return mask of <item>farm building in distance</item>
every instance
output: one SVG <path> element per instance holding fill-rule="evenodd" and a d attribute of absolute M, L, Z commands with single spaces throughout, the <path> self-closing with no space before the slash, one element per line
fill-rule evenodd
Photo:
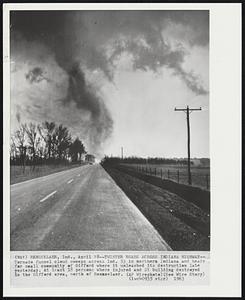
<path fill-rule="evenodd" d="M 195 158 L 191 159 L 191 161 L 195 167 L 196 166 L 209 167 L 210 167 L 210 159 L 208 158 Z"/>
<path fill-rule="evenodd" d="M 91 163 L 91 164 L 95 163 L 95 156 L 91 154 L 86 154 L 85 157 L 85 162 Z"/>

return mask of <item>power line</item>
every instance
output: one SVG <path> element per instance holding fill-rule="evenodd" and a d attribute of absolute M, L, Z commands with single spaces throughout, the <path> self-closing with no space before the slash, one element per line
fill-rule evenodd
<path fill-rule="evenodd" d="M 193 111 L 200 111 L 202 110 L 201 106 L 200 108 L 189 108 L 189 106 L 186 107 L 188 108 L 175 108 L 175 111 L 182 111 L 186 113 L 187 117 L 187 140 L 188 158 L 188 184 L 191 185 L 192 183 L 191 175 L 190 162 L 190 125 L 189 114 Z"/>

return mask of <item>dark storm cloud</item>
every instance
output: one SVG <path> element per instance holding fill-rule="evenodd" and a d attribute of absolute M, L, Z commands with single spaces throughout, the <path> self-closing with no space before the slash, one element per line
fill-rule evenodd
<path fill-rule="evenodd" d="M 89 68 L 95 69 L 99 66 L 110 80 L 112 79 L 110 72 L 107 68 L 104 56 L 85 41 L 85 43 L 80 42 L 77 32 L 69 29 L 67 25 L 73 16 L 72 12 L 53 12 L 12 12 L 11 19 L 11 28 L 13 31 L 13 45 L 15 41 L 14 38 L 15 34 L 21 34 L 23 38 L 29 41 L 37 41 L 44 44 L 52 50 L 59 66 L 67 73 L 69 82 L 68 87 L 67 94 L 62 101 L 65 105 L 69 102 L 75 102 L 78 109 L 85 110 L 91 114 L 91 122 L 88 123 L 88 133 L 90 141 L 90 145 L 94 150 L 100 146 L 104 139 L 108 138 L 111 133 L 113 124 L 111 117 L 108 110 L 101 99 L 97 95 L 93 88 L 88 86 L 81 66 L 78 62 L 80 59 L 79 55 L 81 51 L 84 53 L 85 59 Z M 41 69 L 36 67 L 25 76 L 31 82 L 36 82 L 43 79 L 43 73 Z M 86 27 L 79 22 L 79 31 L 81 38 L 86 35 Z"/>
<path fill-rule="evenodd" d="M 170 21 L 180 25 L 184 27 L 186 26 L 190 28 L 196 32 L 191 36 L 189 36 L 188 41 L 189 41 L 191 45 L 205 46 L 208 45 L 209 41 L 209 12 L 204 10 L 198 11 L 181 11 L 175 10 L 177 11 L 169 11 L 166 13 Z"/>
<path fill-rule="evenodd" d="M 94 93 L 85 82 L 85 76 L 78 63 L 73 65 L 73 66 L 69 72 L 69 84 L 67 96 L 64 100 L 65 102 L 74 101 L 77 105 L 78 108 L 83 108 L 91 112 L 91 114 L 95 117 L 97 117 L 100 113 L 100 108 L 98 105 L 98 100 L 94 94 Z"/>
<path fill-rule="evenodd" d="M 169 68 L 173 73 L 184 81 L 188 88 L 198 95 L 204 95 L 208 93 L 200 83 L 197 76 L 192 72 L 186 72 L 182 66 L 186 55 L 185 50 L 181 47 L 174 49 L 166 42 L 162 33 L 165 28 L 172 24 L 177 24 L 185 28 L 187 32 L 191 32 L 187 37 L 187 42 L 192 46 L 207 46 L 209 38 L 208 34 L 209 28 L 209 16 L 207 11 L 156 11 L 11 11 L 11 56 L 15 53 L 19 42 L 30 42 L 46 46 L 54 56 L 58 65 L 66 72 L 69 81 L 66 95 L 63 100 L 63 105 L 74 102 L 78 109 L 88 111 L 91 116 L 90 130 L 94 138 L 94 144 L 111 134 L 112 126 L 112 119 L 104 103 L 91 86 L 86 82 L 85 69 L 92 71 L 101 70 L 109 80 L 113 81 L 115 63 L 122 53 L 128 52 L 132 57 L 134 69 L 149 70 L 156 72 L 161 67 Z M 27 73 L 26 77 L 31 83 L 41 81 L 45 78 L 42 70 L 38 65 Z"/>
<path fill-rule="evenodd" d="M 92 129 L 94 138 L 91 137 L 90 142 L 95 147 L 101 143 L 104 139 L 108 138 L 111 133 L 113 124 L 112 120 L 108 111 L 102 100 L 96 93 L 91 86 L 87 84 L 85 79 L 85 75 L 82 70 L 78 63 L 75 63 L 69 71 L 69 82 L 67 96 L 62 100 L 64 104 L 66 104 L 72 101 L 76 103 L 77 108 L 82 109 L 88 111 L 91 115 L 91 120 L 90 127 L 92 124 Z"/>
<path fill-rule="evenodd" d="M 171 49 L 162 36 L 162 30 L 171 24 L 178 24 L 186 30 L 191 29 L 192 33 L 188 35 L 188 42 L 192 45 L 204 46 L 208 44 L 209 40 L 209 15 L 208 11 L 161 11 L 51 11 L 25 12 L 12 12 L 11 19 L 12 30 L 21 32 L 26 39 L 31 40 L 37 40 L 49 46 L 54 52 L 58 63 L 63 69 L 68 70 L 73 66 L 74 62 L 81 61 L 88 69 L 95 70 L 101 69 L 109 80 L 113 80 L 113 58 L 119 56 L 122 52 L 127 51 L 133 55 L 135 68 L 144 69 L 148 68 L 154 71 L 159 67 L 164 66 L 170 68 L 186 82 L 185 78 L 189 77 L 192 83 L 188 85 L 196 94 L 199 90 L 194 88 L 196 80 L 192 80 L 188 73 L 184 74 L 184 70 L 180 67 L 186 54 L 181 50 Z M 106 52 L 106 48 L 111 41 L 117 45 L 111 51 L 110 55 Z M 116 41 L 126 40 L 126 45 L 118 47 Z M 140 37 L 147 46 L 134 42 Z M 175 63 L 176 55 L 178 59 L 179 64 Z"/>
<path fill-rule="evenodd" d="M 51 80 L 44 75 L 44 72 L 42 68 L 38 67 L 35 67 L 29 71 L 26 75 L 26 79 L 31 83 L 38 83 L 44 80 L 48 82 L 51 82 Z"/>
<path fill-rule="evenodd" d="M 124 40 L 124 38 L 121 42 L 117 41 L 113 48 L 113 52 L 110 58 L 111 62 L 112 62 L 124 52 L 133 53 L 133 65 L 134 69 L 140 69 L 145 71 L 150 70 L 157 72 L 158 68 L 163 66 L 173 71 L 173 74 L 181 78 L 192 92 L 193 92 L 197 95 L 205 95 L 209 92 L 200 84 L 198 77 L 192 72 L 188 72 L 183 69 L 182 64 L 184 60 L 186 54 L 185 50 L 181 48 L 173 50 L 161 39 L 160 42 L 154 44 L 154 48 L 148 45 L 142 44 L 141 40 Z"/>

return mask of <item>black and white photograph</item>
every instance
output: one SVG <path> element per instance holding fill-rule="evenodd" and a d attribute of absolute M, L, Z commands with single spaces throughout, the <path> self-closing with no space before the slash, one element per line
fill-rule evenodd
<path fill-rule="evenodd" d="M 241 296 L 241 152 L 241 82 L 241 5 L 237 3 L 16 3 L 10 2 L 3 4 L 3 276 L 3 297 L 53 296 L 58 297 L 122 296 L 151 297 L 236 297 Z"/>
<path fill-rule="evenodd" d="M 11 135 L 10 144 L 10 181 L 11 185 L 10 214 L 10 251 L 96 250 L 137 251 L 210 251 L 210 166 L 209 143 L 209 10 L 87 10 L 12 10 L 10 14 L 10 92 Z"/>

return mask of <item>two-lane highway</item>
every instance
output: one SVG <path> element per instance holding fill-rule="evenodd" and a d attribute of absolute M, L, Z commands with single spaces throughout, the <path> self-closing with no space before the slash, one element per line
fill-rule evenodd
<path fill-rule="evenodd" d="M 87 165 L 16 184 L 11 185 L 11 250 L 143 250 L 171 250 L 170 248 L 148 221 L 115 183 L 100 165 Z"/>

